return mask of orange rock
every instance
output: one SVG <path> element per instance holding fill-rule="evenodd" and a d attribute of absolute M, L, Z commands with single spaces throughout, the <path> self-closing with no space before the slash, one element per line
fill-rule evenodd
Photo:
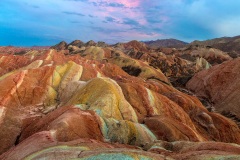
<path fill-rule="evenodd" d="M 229 117 L 229 118 L 233 118 L 236 122 L 239 122 L 240 118 L 239 98 L 238 89 L 239 91 L 239 80 L 240 76 L 239 71 L 240 67 L 239 62 L 240 64 L 240 59 L 238 58 L 233 60 L 232 60 L 215 66 L 208 70 L 204 70 L 195 75 L 187 84 L 187 88 L 195 92 L 196 95 L 202 98 L 208 99 L 208 100 L 212 105 L 211 109 L 223 114 Z"/>
<path fill-rule="evenodd" d="M 30 58 L 24 56 L 10 55 L 5 54 L 1 54 L 0 57 L 0 76 L 4 75 L 5 74 L 15 70 L 24 66 L 30 63 Z"/>
<path fill-rule="evenodd" d="M 182 123 L 171 118 L 160 116 L 155 116 L 153 117 L 149 117 L 144 119 L 144 122 L 151 131 L 156 134 L 159 140 L 162 140 L 170 142 L 177 141 L 181 141 L 179 140 L 186 141 L 200 141 L 207 140 L 202 137 L 201 137 L 199 133 L 195 132 L 194 131 L 193 129 L 183 123 Z"/>

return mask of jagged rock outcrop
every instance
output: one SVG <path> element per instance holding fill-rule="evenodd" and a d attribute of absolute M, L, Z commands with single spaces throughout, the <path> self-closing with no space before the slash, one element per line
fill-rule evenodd
<path fill-rule="evenodd" d="M 66 54 L 66 51 L 49 50 L 44 52 L 39 51 L 27 53 L 23 56 L 11 55 L 6 54 L 1 56 L 0 65 L 1 69 L 0 86 L 0 143 L 0 159 L 20 159 L 24 158 L 37 159 L 45 157 L 50 159 L 89 158 L 117 158 L 122 159 L 126 158 L 139 159 L 143 158 L 156 159 L 183 159 L 187 157 L 194 159 L 198 154 L 204 158 L 208 156 L 216 157 L 220 155 L 228 158 L 239 156 L 240 130 L 234 121 L 226 118 L 220 114 L 209 112 L 196 97 L 185 94 L 174 88 L 168 79 L 159 68 L 152 67 L 147 62 L 132 58 L 120 48 L 111 47 L 87 46 L 83 51 L 77 54 Z M 134 46 L 135 50 L 144 50 L 144 44 L 142 47 Z M 18 62 L 9 67 L 8 62 Z M 126 48 L 132 48 L 129 44 Z M 237 143 L 232 145 L 227 143 Z"/>
<path fill-rule="evenodd" d="M 92 40 L 91 40 L 89 41 L 84 45 L 87 46 L 95 46 L 96 44 L 97 43 Z"/>
<path fill-rule="evenodd" d="M 107 45 L 106 43 L 102 41 L 98 41 L 96 45 L 96 46 L 101 47 L 108 47 L 108 43 Z"/>
<path fill-rule="evenodd" d="M 239 85 L 239 80 L 240 76 L 239 72 L 240 66 L 240 58 L 235 59 L 215 66 L 208 70 L 204 70 L 196 74 L 187 84 L 187 88 L 195 92 L 196 95 L 200 97 L 208 100 L 212 105 L 212 106 L 217 112 L 222 113 L 228 117 L 233 119 L 239 123 L 240 119 L 240 115 L 239 100 L 240 98 L 238 93 Z"/>
<path fill-rule="evenodd" d="M 54 46 L 53 46 L 49 48 L 59 50 L 63 50 L 67 49 L 68 44 L 64 41 L 62 41 Z"/>
<path fill-rule="evenodd" d="M 75 40 L 68 44 L 69 47 L 71 44 L 71 46 L 75 46 L 79 48 L 83 47 L 85 45 L 84 42 L 83 42 L 80 40 Z"/>
<path fill-rule="evenodd" d="M 128 50 L 134 49 L 135 50 L 140 51 L 144 51 L 142 52 L 147 51 L 148 51 L 147 46 L 147 45 L 141 42 L 134 40 L 123 44 L 124 48 Z"/>

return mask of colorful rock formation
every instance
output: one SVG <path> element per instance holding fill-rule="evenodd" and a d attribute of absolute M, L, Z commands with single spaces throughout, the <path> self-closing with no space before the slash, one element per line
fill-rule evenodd
<path fill-rule="evenodd" d="M 235 59 L 215 66 L 208 70 L 203 70 L 203 71 L 196 74 L 187 84 L 187 88 L 188 88 L 196 93 L 195 94 L 201 98 L 206 99 L 210 102 L 211 106 L 210 110 L 216 111 L 234 120 L 238 123 L 240 122 L 240 116 L 239 99 L 240 99 L 238 91 L 239 85 L 239 80 L 240 76 L 239 72 L 240 66 L 240 58 Z"/>
<path fill-rule="evenodd" d="M 196 97 L 185 94 L 174 88 L 168 79 L 159 68 L 155 68 L 149 65 L 148 61 L 131 58 L 125 51 L 129 49 L 142 50 L 146 56 L 151 55 L 144 46 L 136 47 L 137 43 L 134 41 L 125 46 L 92 46 L 93 42 L 89 42 L 79 53 L 72 54 L 67 50 L 54 50 L 29 52 L 21 56 L 5 54 L 1 56 L 0 63 L 1 70 L 0 85 L 0 143 L 0 159 L 12 160 L 25 158 L 30 159 L 67 159 L 71 158 L 96 159 L 194 159 L 199 155 L 203 159 L 210 156 L 216 158 L 222 156 L 228 158 L 236 158 L 240 153 L 240 130 L 235 122 L 217 113 L 209 112 Z"/>

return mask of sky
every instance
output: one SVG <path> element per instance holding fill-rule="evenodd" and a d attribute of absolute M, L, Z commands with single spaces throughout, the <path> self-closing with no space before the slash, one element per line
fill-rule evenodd
<path fill-rule="evenodd" d="M 14 45 L 15 46 L 51 46 L 61 41 L 65 41 L 69 43 L 74 40 L 78 39 L 86 42 L 90 40 L 101 41 L 111 44 L 133 40 L 145 41 L 150 40 L 173 38 L 188 42 L 195 40 L 204 40 L 219 37 L 240 35 L 240 0 L 0 0 L 0 46 Z"/>

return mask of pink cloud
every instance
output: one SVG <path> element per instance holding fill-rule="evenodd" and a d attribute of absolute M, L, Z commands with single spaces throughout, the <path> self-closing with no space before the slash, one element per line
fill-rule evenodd
<path fill-rule="evenodd" d="M 134 31 L 122 32 L 115 33 L 111 34 L 116 36 L 117 35 L 121 37 L 124 37 L 124 40 L 127 41 L 136 39 L 137 40 L 150 40 L 155 39 L 160 37 L 164 37 L 164 35 L 158 33 L 154 33 L 150 34 L 143 33 L 136 31 L 132 30 Z"/>
<path fill-rule="evenodd" d="M 101 2 L 105 2 L 109 4 L 114 3 L 116 3 L 124 5 L 126 7 L 131 8 L 135 8 L 140 6 L 140 0 L 90 0 L 90 2 L 101 3 Z"/>
<path fill-rule="evenodd" d="M 140 0 L 109 0 L 109 1 L 122 4 L 127 7 L 131 8 L 135 8 L 140 6 Z"/>
<path fill-rule="evenodd" d="M 99 4 L 98 9 L 93 9 L 91 14 L 93 14 L 97 16 L 103 20 L 106 18 L 104 17 L 112 17 L 117 20 L 115 21 L 118 22 L 123 23 L 125 17 L 126 18 L 135 19 L 138 23 L 142 25 L 146 25 L 147 23 L 145 16 L 140 10 L 135 10 L 134 8 L 140 7 L 141 3 L 141 0 L 88 0 L 91 2 L 95 2 L 93 3 Z M 124 6 L 125 7 L 115 7 L 110 4 L 120 4 Z M 107 5 L 102 5 L 102 4 L 106 4 Z"/>

